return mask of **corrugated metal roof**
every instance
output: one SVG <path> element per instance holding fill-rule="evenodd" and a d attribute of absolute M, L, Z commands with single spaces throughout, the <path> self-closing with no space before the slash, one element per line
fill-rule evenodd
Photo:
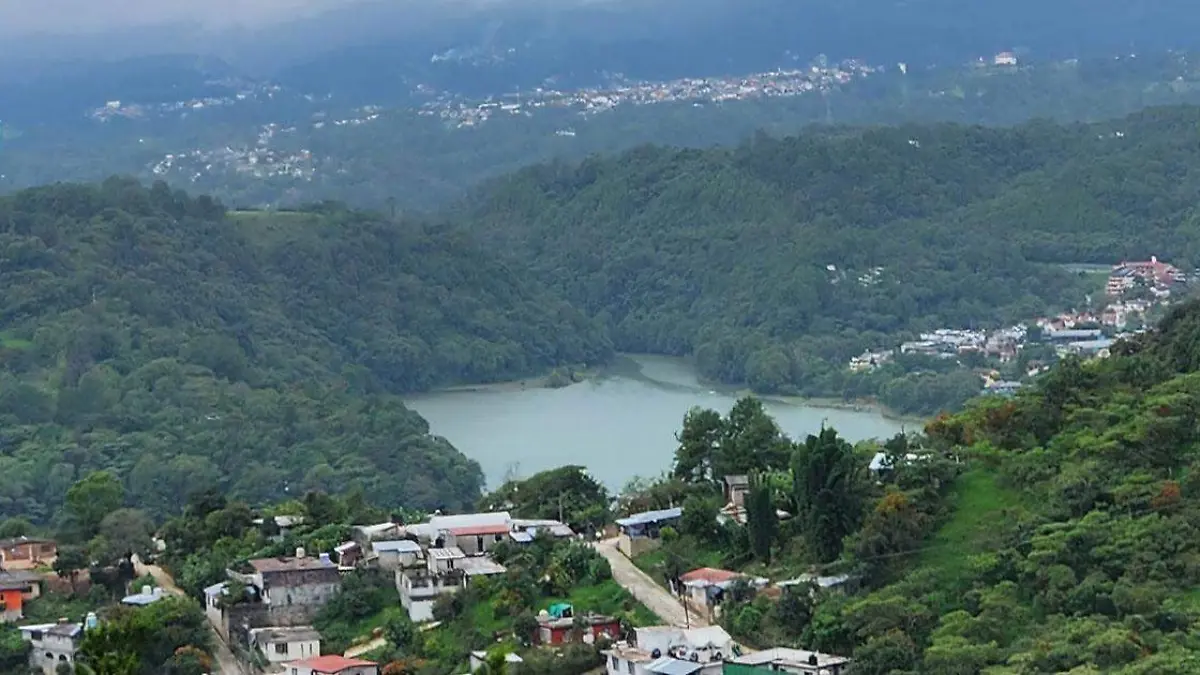
<path fill-rule="evenodd" d="M 617 519 L 616 523 L 621 526 L 626 526 L 647 524 L 654 523 L 681 517 L 682 513 L 682 507 L 676 507 L 674 508 L 633 514 L 625 518 Z"/>
<path fill-rule="evenodd" d="M 372 549 L 376 554 L 384 552 L 411 553 L 419 553 L 421 549 L 420 545 L 416 542 L 409 540 L 397 540 L 393 541 L 380 541 L 372 543 Z"/>
<path fill-rule="evenodd" d="M 687 661 L 676 659 L 669 657 L 662 657 L 645 666 L 648 671 L 656 673 L 660 675 L 690 675 L 702 669 L 703 665 L 697 662 Z"/>

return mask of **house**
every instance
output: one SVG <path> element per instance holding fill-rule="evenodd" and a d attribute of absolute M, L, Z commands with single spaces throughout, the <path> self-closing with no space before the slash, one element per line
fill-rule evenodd
<path fill-rule="evenodd" d="M 512 530 L 510 534 L 516 542 L 518 535 L 527 535 L 531 538 L 540 532 L 545 532 L 554 538 L 569 538 L 575 536 L 575 532 L 567 525 L 557 520 L 535 519 L 513 519 L 510 524 Z"/>
<path fill-rule="evenodd" d="M 584 643 L 594 644 L 595 640 L 603 636 L 613 640 L 620 636 L 620 621 L 614 617 L 589 613 L 580 617 L 576 617 L 572 606 L 562 602 L 538 613 L 537 619 L 539 627 L 534 640 L 539 645 L 558 645 L 575 641 L 576 633 L 576 619 L 581 619 L 580 623 L 583 631 L 581 638 Z"/>
<path fill-rule="evenodd" d="M 10 571 L 0 570 L 0 622 L 12 622 L 24 618 L 23 609 L 27 602 L 41 596 L 41 576 L 35 573 L 27 571 Z"/>
<path fill-rule="evenodd" d="M 746 495 L 750 489 L 750 484 L 749 477 L 745 475 L 726 475 L 723 480 L 726 503 L 735 505 L 740 508 L 744 506 L 744 500 Z"/>
<path fill-rule="evenodd" d="M 603 652 L 606 658 L 606 672 L 611 675 L 721 675 L 723 658 L 734 654 L 735 646 L 729 635 L 719 626 L 691 629 L 683 629 L 667 626 L 636 628 L 634 643 L 619 643 Z"/>
<path fill-rule="evenodd" d="M 391 521 L 372 525 L 355 526 L 352 531 L 352 538 L 365 548 L 373 541 L 395 540 L 405 538 L 406 529 L 403 525 Z"/>
<path fill-rule="evenodd" d="M 255 589 L 256 596 L 267 615 L 257 627 L 265 625 L 282 626 L 309 625 L 319 610 L 339 591 L 341 580 L 337 567 L 325 553 L 315 557 L 307 556 L 303 548 L 298 548 L 295 557 L 285 557 L 256 559 L 248 561 L 252 572 L 248 574 L 240 574 L 230 571 L 229 576 Z"/>
<path fill-rule="evenodd" d="M 456 547 L 469 556 L 483 555 L 492 549 L 497 544 L 508 539 L 510 532 L 510 525 L 507 521 L 502 523 L 470 525 L 445 529 L 439 531 L 445 546 Z"/>
<path fill-rule="evenodd" d="M 1005 396 L 1012 396 L 1023 387 L 1022 383 L 1017 381 L 990 381 L 985 386 L 985 393 L 989 394 Z"/>
<path fill-rule="evenodd" d="M 265 526 L 271 527 L 275 532 L 272 538 L 276 541 L 281 541 L 289 535 L 295 527 L 305 522 L 304 516 L 296 515 L 280 515 L 269 518 L 270 524 L 267 519 L 259 518 L 252 520 L 253 524 L 261 528 Z"/>
<path fill-rule="evenodd" d="M 851 660 L 845 657 L 791 648 L 774 648 L 732 657 L 725 662 L 721 675 L 771 675 L 775 673 L 788 673 L 796 675 L 840 675 L 848 670 Z"/>
<path fill-rule="evenodd" d="M 761 588 L 770 583 L 768 579 L 751 577 L 737 572 L 706 567 L 693 570 L 680 576 L 676 592 L 694 606 L 711 610 L 721 602 L 725 591 L 738 580 L 743 580 L 754 587 Z"/>
<path fill-rule="evenodd" d="M 122 598 L 121 604 L 131 606 L 146 606 L 154 603 L 165 597 L 161 588 L 146 585 L 142 587 L 141 591 L 136 594 L 132 594 Z"/>
<path fill-rule="evenodd" d="M 333 548 L 336 554 L 338 566 L 340 570 L 350 570 L 357 566 L 360 562 L 364 562 L 366 558 L 363 552 L 362 545 L 355 541 L 347 541 Z"/>
<path fill-rule="evenodd" d="M 324 655 L 296 661 L 286 662 L 284 666 L 284 675 L 379 675 L 379 667 L 377 663 L 365 660 L 349 658 L 338 655 Z"/>
<path fill-rule="evenodd" d="M 1017 58 L 1013 52 L 1004 51 L 1006 52 L 1001 52 L 995 55 L 993 59 L 993 64 L 996 66 L 1016 66 L 1018 62 Z"/>
<path fill-rule="evenodd" d="M 22 537 L 0 540 L 0 569 L 11 570 L 30 570 L 41 567 L 51 567 L 56 559 L 57 555 L 57 546 L 54 540 L 39 538 Z"/>
<path fill-rule="evenodd" d="M 372 557 L 380 568 L 389 571 L 394 571 L 400 568 L 417 564 L 422 561 L 422 548 L 416 541 L 405 539 L 390 541 L 375 541 L 371 542 Z"/>
<path fill-rule="evenodd" d="M 66 664 L 74 668 L 84 630 L 82 624 L 60 621 L 59 623 L 24 626 L 20 627 L 22 639 L 31 644 L 31 650 L 29 656 L 29 665 L 32 670 L 39 670 L 46 675 L 55 675 L 60 664 Z"/>
<path fill-rule="evenodd" d="M 659 536 L 662 528 L 669 526 L 677 527 L 682 515 L 682 508 L 676 508 L 638 513 L 616 520 L 620 532 L 617 545 L 619 550 L 631 558 L 656 548 L 660 545 Z"/>
<path fill-rule="evenodd" d="M 280 663 L 308 658 L 320 655 L 320 635 L 312 626 L 299 626 L 295 627 L 276 627 L 258 628 L 250 630 L 250 645 L 257 648 L 269 663 Z"/>
<path fill-rule="evenodd" d="M 470 652 L 469 665 L 469 669 L 470 673 L 475 673 L 486 665 L 487 661 L 487 652 L 479 650 Z M 510 652 L 505 655 L 505 662 L 507 665 L 507 672 L 514 672 L 516 664 L 525 662 L 519 655 Z"/>

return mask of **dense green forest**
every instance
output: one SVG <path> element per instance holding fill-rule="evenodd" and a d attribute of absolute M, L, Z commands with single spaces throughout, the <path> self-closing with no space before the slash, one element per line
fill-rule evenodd
<path fill-rule="evenodd" d="M 126 502 L 156 514 L 178 512 L 187 493 L 208 484 L 253 504 L 319 489 L 339 493 L 356 484 L 377 504 L 458 509 L 477 500 L 483 478 L 478 466 L 428 430 L 427 422 L 403 406 L 396 394 L 447 384 L 507 379 L 566 364 L 593 363 L 609 358 L 611 347 L 591 322 L 449 228 L 389 220 L 328 204 L 293 213 L 229 213 L 210 197 L 191 198 L 160 183 L 150 187 L 114 178 L 99 186 L 61 185 L 25 191 L 0 200 L 1 279 L 5 289 L 0 315 L 0 515 L 47 519 L 57 510 L 71 484 L 92 470 L 113 469 L 126 486 Z"/>
<path fill-rule="evenodd" d="M 702 374 L 725 382 L 748 382 L 758 390 L 825 395 L 867 393 L 844 370 L 845 361 L 868 347 L 893 347 L 898 335 L 939 327 L 967 328 L 1028 321 L 1051 309 L 1080 304 L 1096 283 L 1062 268 L 1062 263 L 1109 263 L 1156 254 L 1188 270 L 1200 261 L 1195 195 L 1200 186 L 1200 108 L 1158 108 L 1110 122 L 1061 126 L 1043 120 L 1001 129 L 946 124 L 857 129 L 781 138 L 760 134 L 737 147 L 702 150 L 645 146 L 618 156 L 536 166 L 491 182 L 462 207 L 461 219 L 490 246 L 509 252 L 574 304 L 607 324 L 618 350 L 695 355 Z"/>

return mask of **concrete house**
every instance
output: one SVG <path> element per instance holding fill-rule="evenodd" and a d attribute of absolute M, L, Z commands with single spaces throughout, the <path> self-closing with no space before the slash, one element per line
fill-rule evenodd
<path fill-rule="evenodd" d="M 284 675 L 379 675 L 379 667 L 377 663 L 365 660 L 349 658 L 338 655 L 326 655 L 284 663 Z"/>
<path fill-rule="evenodd" d="M 11 570 L 30 570 L 40 567 L 48 567 L 52 566 L 57 556 L 57 544 L 52 540 L 48 539 L 23 537 L 0 540 L 0 569 Z"/>
<path fill-rule="evenodd" d="M 420 564 L 423 559 L 421 546 L 417 542 L 405 539 L 390 541 L 375 541 L 371 543 L 372 556 L 380 568 L 389 571 L 394 571 L 402 567 L 407 567 Z"/>
<path fill-rule="evenodd" d="M 258 628 L 250 630 L 250 645 L 258 649 L 269 663 L 280 663 L 320 656 L 320 635 L 312 626 L 298 626 L 296 627 L 276 627 Z"/>
<path fill-rule="evenodd" d="M 604 653 L 606 660 L 606 671 L 608 675 L 721 675 L 724 658 L 733 655 L 734 642 L 720 626 L 690 629 L 682 629 L 670 626 L 635 628 L 635 640 L 631 643 L 618 643 Z"/>
<path fill-rule="evenodd" d="M 325 553 L 315 557 L 306 556 L 303 549 L 298 549 L 296 557 L 287 557 L 256 559 L 248 562 L 253 569 L 249 582 L 259 590 L 263 604 L 269 606 L 277 625 L 297 625 L 310 621 L 317 611 L 336 594 L 340 587 L 341 579 L 336 566 Z"/>
<path fill-rule="evenodd" d="M 788 673 L 794 675 L 840 675 L 848 670 L 851 662 L 850 658 L 834 655 L 789 648 L 775 648 L 746 654 L 728 659 L 724 665 L 722 675 L 772 675 L 776 673 Z"/>
<path fill-rule="evenodd" d="M 420 567 L 401 568 L 396 571 L 396 585 L 403 606 L 413 621 L 418 622 L 432 621 L 433 617 L 433 604 L 439 596 L 457 592 L 466 585 L 466 573 L 456 565 L 467 557 L 459 548 L 431 548 L 426 553 L 426 566 Z"/>
<path fill-rule="evenodd" d="M 0 570 L 0 622 L 11 622 L 21 620 L 24 616 L 23 610 L 25 603 L 40 596 L 42 576 L 28 571 L 10 571 Z"/>
<path fill-rule="evenodd" d="M 29 664 L 32 670 L 39 670 L 47 675 L 54 675 L 60 663 L 74 666 L 83 636 L 83 626 L 77 623 L 61 622 L 56 624 L 47 624 L 24 626 L 20 627 L 22 638 L 31 644 L 31 651 L 29 657 Z"/>

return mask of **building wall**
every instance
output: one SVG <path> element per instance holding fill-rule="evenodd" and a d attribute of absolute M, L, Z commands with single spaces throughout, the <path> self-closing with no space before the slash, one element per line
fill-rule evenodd
<path fill-rule="evenodd" d="M 318 640 L 271 643 L 264 643 L 260 649 L 269 662 L 276 663 L 304 659 L 320 655 L 320 644 Z"/>
<path fill-rule="evenodd" d="M 74 642 L 67 638 L 47 635 L 42 640 L 33 642 L 29 658 L 31 668 L 40 670 L 47 675 L 55 675 L 58 664 L 63 663 L 74 664 L 77 648 Z"/>
<path fill-rule="evenodd" d="M 13 589 L 15 590 L 0 590 L 0 603 L 4 608 L 0 613 L 0 621 L 9 622 L 20 620 L 23 616 L 23 602 L 22 591 Z"/>
<path fill-rule="evenodd" d="M 274 606 L 311 605 L 322 606 L 339 591 L 341 579 L 336 569 L 331 569 L 292 571 L 263 574 L 264 599 Z"/>
<path fill-rule="evenodd" d="M 338 672 L 337 675 L 378 675 L 378 667 L 370 667 L 365 666 L 361 667 L 354 667 L 345 669 Z M 310 668 L 302 666 L 297 666 L 293 667 L 289 667 L 283 675 L 318 675 Z"/>
<path fill-rule="evenodd" d="M 647 552 L 657 549 L 661 544 L 660 539 L 645 537 L 631 537 L 624 533 L 618 536 L 617 548 L 626 556 L 632 558 Z"/>

